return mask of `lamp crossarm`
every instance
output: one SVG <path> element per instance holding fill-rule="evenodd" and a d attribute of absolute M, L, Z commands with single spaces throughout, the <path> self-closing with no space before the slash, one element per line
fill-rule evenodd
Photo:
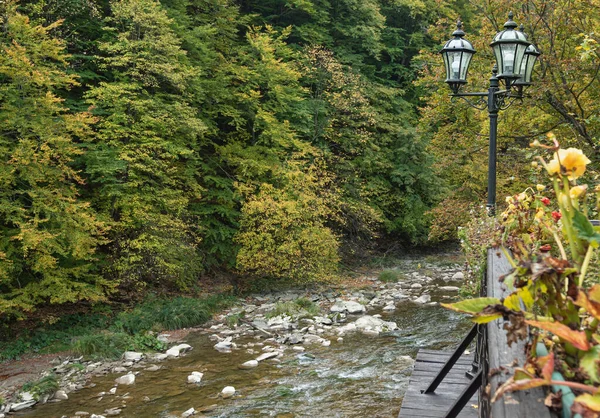
<path fill-rule="evenodd" d="M 492 92 L 489 91 L 485 92 L 465 92 L 455 93 L 450 95 L 452 102 L 457 98 L 464 100 L 470 107 L 480 110 L 488 109 L 489 103 L 489 98 L 490 94 L 493 94 L 494 104 L 496 111 L 507 109 L 514 104 L 517 99 L 522 101 L 523 97 L 522 93 L 515 93 L 510 90 L 499 90 Z M 478 100 L 471 100 L 470 97 L 478 97 Z"/>

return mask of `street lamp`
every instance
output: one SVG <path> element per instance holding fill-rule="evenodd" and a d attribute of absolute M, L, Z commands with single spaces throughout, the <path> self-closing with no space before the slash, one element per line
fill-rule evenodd
<path fill-rule="evenodd" d="M 521 30 L 517 30 L 517 24 L 512 20 L 513 16 L 512 11 L 508 16 L 508 20 L 504 25 L 504 30 L 496 34 L 491 45 L 496 61 L 490 80 L 490 85 L 487 92 L 460 92 L 461 87 L 467 83 L 468 68 L 472 57 L 476 52 L 471 43 L 465 39 L 461 21 L 457 21 L 457 29 L 452 33 L 453 38 L 446 43 L 440 52 L 443 57 L 446 70 L 446 81 L 452 92 L 452 98 L 461 97 L 472 107 L 482 110 L 487 109 L 490 121 L 488 177 L 488 199 L 486 207 L 490 215 L 494 215 L 496 203 L 496 149 L 498 113 L 513 104 L 516 99 L 523 99 L 523 89 L 530 85 L 533 68 L 540 53 L 535 46 L 528 41 L 526 36 Z M 472 102 L 466 97 L 480 97 L 479 102 Z M 500 80 L 504 83 L 504 89 L 500 89 Z"/>

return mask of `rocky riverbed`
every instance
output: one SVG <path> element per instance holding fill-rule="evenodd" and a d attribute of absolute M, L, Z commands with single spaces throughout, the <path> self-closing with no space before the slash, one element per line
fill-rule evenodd
<path fill-rule="evenodd" d="M 185 417 L 192 416 L 235 417 L 256 416 L 299 417 L 315 415 L 333 417 L 387 417 L 397 414 L 418 348 L 441 348 L 454 345 L 470 326 L 463 318 L 438 306 L 439 302 L 455 299 L 463 278 L 459 264 L 426 263 L 421 260 L 405 260 L 398 268 L 402 273 L 398 282 L 382 283 L 375 274 L 363 276 L 360 288 L 327 290 L 322 292 L 295 291 L 251 295 L 204 327 L 194 330 L 181 341 L 172 342 L 173 335 L 163 334 L 158 337 L 172 343 L 164 353 L 125 353 L 119 362 L 86 361 L 81 358 L 57 359 L 51 372 L 59 377 L 60 387 L 53 395 L 40 397 L 28 392 L 15 393 L 0 413 L 31 417 Z"/>

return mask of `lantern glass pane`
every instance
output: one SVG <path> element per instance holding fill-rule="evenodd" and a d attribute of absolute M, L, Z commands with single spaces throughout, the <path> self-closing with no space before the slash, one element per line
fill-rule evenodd
<path fill-rule="evenodd" d="M 449 79 L 451 74 L 449 60 L 448 55 L 450 54 L 447 52 L 445 52 L 442 54 L 446 71 L 446 77 L 447 81 Z"/>
<path fill-rule="evenodd" d="M 514 62 L 514 66 L 513 68 L 519 71 L 512 71 L 517 75 L 521 75 L 522 73 L 520 70 L 522 64 L 526 49 L 527 49 L 528 45 L 521 44 L 517 44 L 516 47 L 515 57 Z"/>
<path fill-rule="evenodd" d="M 497 67 L 502 73 L 503 63 L 503 58 L 501 50 L 501 44 L 496 44 L 498 45 L 493 46 L 493 50 L 496 60 Z"/>
<path fill-rule="evenodd" d="M 503 66 L 498 68 L 500 69 L 500 74 L 505 75 L 510 75 L 514 73 L 514 70 L 516 50 L 517 49 L 515 44 L 501 44 L 502 55 L 503 61 Z"/>
<path fill-rule="evenodd" d="M 449 78 L 453 80 L 458 80 L 462 78 L 460 78 L 461 68 L 461 58 L 462 54 L 461 50 L 456 52 L 451 52 L 448 54 L 450 67 L 450 76 Z"/>
<path fill-rule="evenodd" d="M 467 72 L 469 67 L 471 58 L 472 58 L 473 54 L 466 51 L 462 53 L 462 59 L 460 75 L 461 80 L 466 80 L 467 76 Z"/>

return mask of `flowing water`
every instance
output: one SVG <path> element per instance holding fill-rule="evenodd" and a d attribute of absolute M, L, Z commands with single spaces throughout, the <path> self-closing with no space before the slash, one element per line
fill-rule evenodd
<path fill-rule="evenodd" d="M 91 387 L 69 394 L 69 401 L 49 403 L 15 414 L 20 417 L 70 417 L 81 411 L 104 415 L 105 410 L 116 407 L 123 409 L 118 417 L 131 418 L 158 417 L 179 417 L 185 411 L 193 407 L 198 411 L 195 416 L 218 417 L 370 417 L 397 417 L 410 376 L 417 351 L 421 348 L 438 349 L 451 349 L 466 335 L 471 325 L 464 317 L 438 306 L 428 306 L 408 302 L 399 304 L 395 312 L 382 314 L 385 321 L 395 321 L 400 329 L 374 337 L 357 332 L 345 335 L 342 343 L 333 338 L 330 346 L 306 345 L 306 351 L 299 353 L 288 348 L 280 359 L 262 361 L 255 369 L 239 370 L 238 365 L 257 356 L 243 349 L 221 354 L 215 350 L 207 332 L 192 333 L 185 339 L 194 349 L 182 357 L 158 363 L 163 367 L 157 371 L 147 371 L 148 363 L 142 367 L 134 385 L 118 387 L 115 395 L 98 396 L 100 392 L 106 392 L 114 386 L 114 379 L 124 373 L 106 375 L 93 378 Z M 187 376 L 194 370 L 205 373 L 200 385 L 187 384 Z M 224 386 L 235 386 L 236 394 L 233 398 L 223 399 L 219 395 Z M 238 346 L 260 342 L 255 337 L 242 337 L 236 340 Z M 260 351 L 261 346 L 254 346 L 255 351 Z"/>
<path fill-rule="evenodd" d="M 309 345 L 304 353 L 287 350 L 280 362 L 264 361 L 256 369 L 240 370 L 236 366 L 255 357 L 242 350 L 225 353 L 216 352 L 206 333 L 190 334 L 186 341 L 195 348 L 184 357 L 163 362 L 163 368 L 154 372 L 145 371 L 138 376 L 135 385 L 118 387 L 117 394 L 98 397 L 98 393 L 114 387 L 115 374 L 93 379 L 94 387 L 71 393 L 69 401 L 42 405 L 19 415 L 25 417 L 52 417 L 73 416 L 79 411 L 101 414 L 106 409 L 126 405 L 119 417 L 159 417 L 178 416 L 189 408 L 214 410 L 202 414 L 209 417 L 390 417 L 397 416 L 411 372 L 414 358 L 419 348 L 443 349 L 453 347 L 468 331 L 470 324 L 458 315 L 437 306 L 418 306 L 408 303 L 383 318 L 397 322 L 399 330 L 374 338 L 358 333 L 346 335 L 342 343 L 333 342 L 331 346 Z M 187 384 L 187 376 L 193 371 L 205 372 L 200 386 Z M 234 386 L 238 392 L 234 398 L 222 399 L 218 396 L 222 388 L 229 385 Z"/>

